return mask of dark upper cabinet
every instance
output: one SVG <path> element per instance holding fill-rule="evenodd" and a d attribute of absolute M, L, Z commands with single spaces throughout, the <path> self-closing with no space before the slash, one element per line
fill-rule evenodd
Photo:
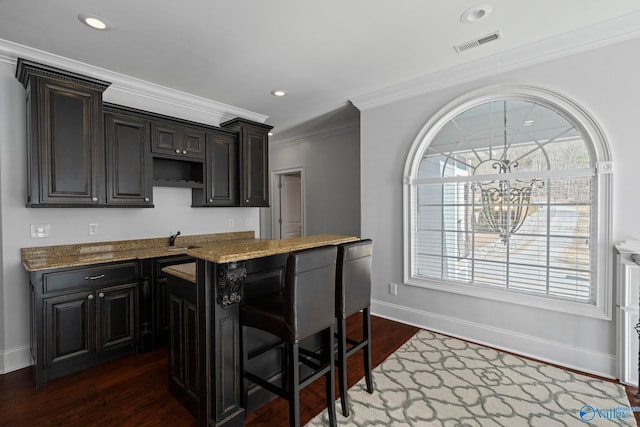
<path fill-rule="evenodd" d="M 185 157 L 201 159 L 205 157 L 205 131 L 201 129 L 183 126 L 177 123 L 157 121 L 152 122 L 152 134 L 151 149 L 153 153 L 161 154 L 174 157 Z"/>
<path fill-rule="evenodd" d="M 221 131 L 208 132 L 206 136 L 205 180 L 203 189 L 194 189 L 192 193 L 192 206 L 239 206 L 239 193 L 238 159 L 239 143 L 237 133 Z"/>
<path fill-rule="evenodd" d="M 103 104 L 102 95 L 110 83 L 25 60 L 19 58 L 15 76 L 26 88 L 28 156 L 27 207 L 152 207 L 152 185 L 193 188 L 192 206 L 218 206 L 269 207 L 268 133 L 272 126 L 237 118 L 216 127 L 112 104 Z"/>
<path fill-rule="evenodd" d="M 269 178 L 268 155 L 268 133 L 273 127 L 243 119 L 237 118 L 221 124 L 221 128 L 237 131 L 239 136 L 239 165 L 240 187 L 240 206 L 269 207 Z"/>
<path fill-rule="evenodd" d="M 16 72 L 16 76 L 26 89 L 28 154 L 28 185 L 27 206 L 39 207 L 58 206 L 99 206 L 104 198 L 104 174 L 103 170 L 104 154 L 102 104 L 102 94 L 110 83 L 19 59 Z"/>
<path fill-rule="evenodd" d="M 150 121 L 125 112 L 115 107 L 105 106 L 105 113 L 106 175 L 106 204 L 111 205 L 145 207 L 153 207 L 152 196 L 152 166 L 150 153 L 148 149 L 150 138 Z"/>

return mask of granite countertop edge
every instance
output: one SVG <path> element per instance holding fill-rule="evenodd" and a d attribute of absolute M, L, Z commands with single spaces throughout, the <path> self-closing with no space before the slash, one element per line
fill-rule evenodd
<path fill-rule="evenodd" d="M 24 267 L 28 272 L 131 260 L 136 260 L 165 257 L 175 255 L 186 255 L 212 262 L 221 263 L 236 262 L 324 245 L 344 243 L 360 239 L 356 237 L 329 234 L 277 240 L 256 239 L 253 231 L 245 232 L 211 234 L 187 236 L 180 236 L 176 239 L 175 250 L 170 250 L 167 238 L 92 243 L 84 244 L 21 248 L 22 262 Z"/>

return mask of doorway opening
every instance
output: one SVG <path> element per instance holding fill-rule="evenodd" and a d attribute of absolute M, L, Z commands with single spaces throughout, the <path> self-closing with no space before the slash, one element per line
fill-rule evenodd
<path fill-rule="evenodd" d="M 274 198 L 272 206 L 272 227 L 274 239 L 284 239 L 288 238 L 301 237 L 305 235 L 304 207 L 304 170 L 301 168 L 274 172 Z"/>

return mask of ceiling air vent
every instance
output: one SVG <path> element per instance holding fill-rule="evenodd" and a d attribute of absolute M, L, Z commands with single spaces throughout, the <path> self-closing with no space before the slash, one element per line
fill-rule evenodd
<path fill-rule="evenodd" d="M 453 47 L 459 53 L 469 49 L 474 48 L 479 46 L 493 41 L 502 38 L 502 35 L 500 31 L 496 31 L 476 39 L 462 43 Z"/>

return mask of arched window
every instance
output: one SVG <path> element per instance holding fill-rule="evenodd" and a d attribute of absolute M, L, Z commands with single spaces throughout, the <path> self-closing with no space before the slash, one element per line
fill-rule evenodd
<path fill-rule="evenodd" d="M 610 318 L 611 285 L 610 262 L 610 156 L 603 134 L 587 113 L 568 99 L 546 90 L 520 86 L 501 86 L 481 90 L 454 101 L 428 122 L 416 139 L 406 163 L 404 185 L 405 221 L 405 283 L 415 285 L 603 318 Z"/>

